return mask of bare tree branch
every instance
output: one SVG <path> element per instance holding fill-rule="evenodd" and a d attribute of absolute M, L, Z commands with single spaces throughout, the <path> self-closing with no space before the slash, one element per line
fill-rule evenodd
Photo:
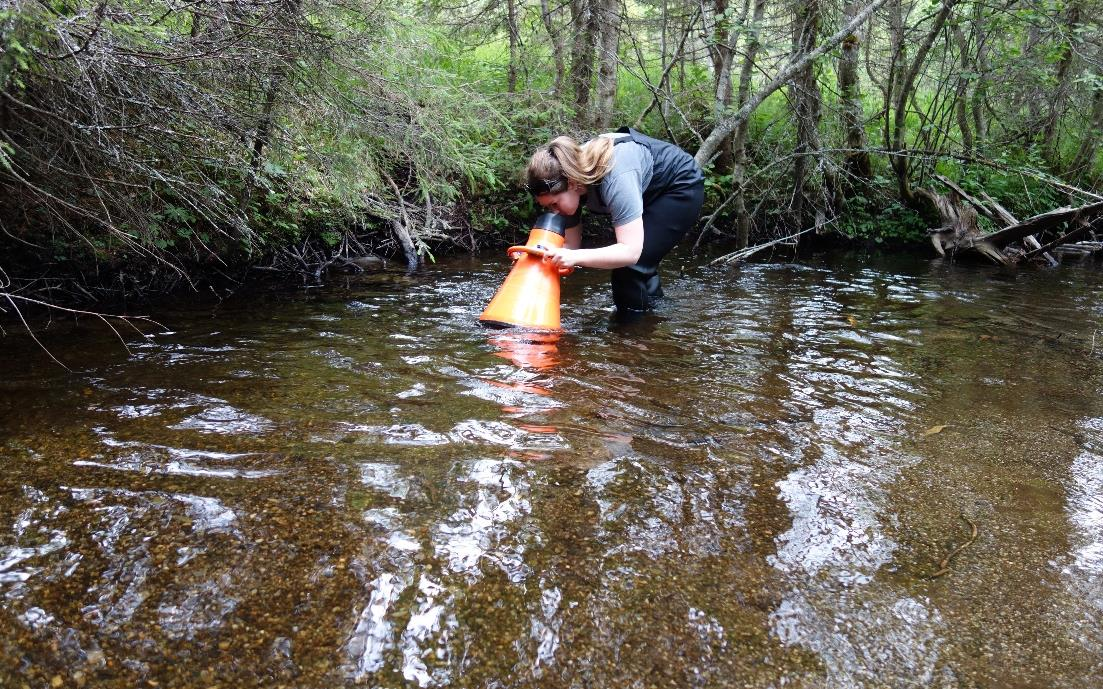
<path fill-rule="evenodd" d="M 801 70 L 834 48 L 885 4 L 888 0 L 875 0 L 854 15 L 853 19 L 837 32 L 823 41 L 818 48 L 806 54 L 793 56 L 790 60 L 770 82 L 753 94 L 737 112 L 717 122 L 694 156 L 699 165 L 706 167 L 717 151 L 722 141 L 735 130 L 738 125 L 752 114 L 765 99 L 789 81 Z"/>

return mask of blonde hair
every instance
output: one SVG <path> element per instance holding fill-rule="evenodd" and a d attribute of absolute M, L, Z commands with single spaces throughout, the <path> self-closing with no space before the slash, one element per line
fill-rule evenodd
<path fill-rule="evenodd" d="M 533 155 L 526 169 L 526 183 L 529 191 L 533 196 L 559 193 L 566 190 L 570 181 L 585 185 L 593 184 L 601 180 L 613 166 L 614 140 L 603 135 L 580 145 L 571 137 L 560 136 L 538 149 Z"/>

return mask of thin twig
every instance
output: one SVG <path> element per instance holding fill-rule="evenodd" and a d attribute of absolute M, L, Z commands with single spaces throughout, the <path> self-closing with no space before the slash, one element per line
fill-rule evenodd
<path fill-rule="evenodd" d="M 725 255 L 711 261 L 710 265 L 722 264 L 726 265 L 737 261 L 745 259 L 757 252 L 778 244 L 790 241 L 810 232 L 815 231 L 834 223 L 838 220 L 836 216 L 823 222 L 790 235 L 751 247 L 747 247 Z"/>
<path fill-rule="evenodd" d="M 976 540 L 978 534 L 978 530 L 975 524 L 966 517 L 964 513 L 960 513 L 959 517 L 966 522 L 970 529 L 970 535 L 968 539 L 956 547 L 940 561 L 938 570 L 929 576 L 932 579 L 945 575 L 951 571 L 949 566 L 951 560 Z"/>
<path fill-rule="evenodd" d="M 63 368 L 71 372 L 71 369 L 55 357 L 50 351 L 37 337 L 34 333 L 32 328 L 27 322 L 14 300 L 14 296 L 7 294 L 0 294 L 0 295 L 7 299 L 22 322 L 28 333 L 39 347 L 55 362 Z"/>
<path fill-rule="evenodd" d="M 67 370 L 72 370 L 55 357 L 36 335 L 16 302 L 16 300 L 45 307 L 51 310 L 55 310 L 73 314 L 91 316 L 97 318 L 110 328 L 118 338 L 129 355 L 132 353 L 125 339 L 110 319 L 118 320 L 129 326 L 147 340 L 150 336 L 135 326 L 133 321 L 141 321 L 155 325 L 167 331 L 167 327 L 152 318 L 145 316 L 125 316 L 64 307 L 44 301 L 8 292 L 0 292 L 0 296 L 8 301 L 23 324 L 28 333 L 39 347 L 54 361 Z"/>

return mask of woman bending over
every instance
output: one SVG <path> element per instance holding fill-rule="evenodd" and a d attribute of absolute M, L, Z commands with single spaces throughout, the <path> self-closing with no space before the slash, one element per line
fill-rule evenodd
<path fill-rule="evenodd" d="M 704 196 L 703 174 L 692 157 L 676 145 L 648 137 L 626 126 L 614 133 L 604 134 L 581 145 L 570 137 L 560 136 L 535 152 L 527 168 L 527 187 L 538 203 L 546 209 L 567 217 L 564 248 L 547 250 L 547 260 L 563 268 L 579 266 L 612 270 L 611 278 L 613 297 L 618 311 L 645 311 L 653 307 L 654 299 L 663 295 L 657 270 L 660 260 L 678 243 L 698 219 Z M 583 202 L 590 211 L 611 216 L 617 242 L 604 247 L 581 249 L 581 212 Z"/>

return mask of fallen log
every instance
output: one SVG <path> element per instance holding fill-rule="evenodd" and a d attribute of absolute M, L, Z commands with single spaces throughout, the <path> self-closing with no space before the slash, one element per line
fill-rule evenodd
<path fill-rule="evenodd" d="M 974 249 L 998 263 L 1005 264 L 1011 262 L 995 246 L 981 238 L 978 224 L 978 213 L 975 207 L 978 202 L 967 194 L 956 185 L 949 183 L 950 193 L 945 195 L 936 193 L 926 189 L 917 189 L 916 194 L 925 197 L 935 206 L 942 221 L 942 226 L 930 231 L 933 246 L 940 255 L 945 256 L 947 251 L 954 252 L 960 249 Z M 965 199 L 972 199 L 970 206 L 964 206 L 961 201 Z"/>
<path fill-rule="evenodd" d="M 1074 208 L 1070 207 L 1063 207 L 1037 215 L 1015 225 L 1007 227 L 985 236 L 984 239 L 1000 246 L 1022 238 L 1026 236 L 1054 228 L 1066 222 L 1075 222 L 1081 220 L 1089 220 L 1103 214 L 1103 202 L 1096 202 L 1087 205 Z"/>
<path fill-rule="evenodd" d="M 1063 256 L 1067 255 L 1074 256 L 1078 258 L 1082 258 L 1090 255 L 1099 250 L 1096 248 L 1090 248 L 1083 246 L 1079 243 L 1074 243 L 1070 244 L 1063 244 L 1052 249 Z"/>
<path fill-rule="evenodd" d="M 982 192 L 983 202 L 970 195 L 954 182 L 944 176 L 936 174 L 934 178 L 952 190 L 971 205 L 982 215 L 1007 227 L 1019 225 L 1017 218 L 985 192 Z M 993 249 L 999 253 L 1003 253 L 991 239 L 992 234 L 980 239 L 972 248 L 976 248 L 982 253 L 993 258 L 997 263 L 1005 264 L 1015 259 L 1011 256 L 1007 256 L 1007 260 L 995 256 Z M 1029 234 L 1022 238 L 1028 249 L 1039 249 L 1040 244 L 1033 234 Z M 1058 266 L 1058 262 L 1049 252 L 1040 253 L 1051 266 Z"/>
<path fill-rule="evenodd" d="M 961 250 L 974 250 L 998 264 L 1007 265 L 1041 256 L 1053 267 L 1059 263 L 1049 252 L 1055 247 L 1077 238 L 1091 231 L 1094 220 L 1103 216 L 1103 200 L 1078 207 L 1063 207 L 1037 215 L 1020 222 L 1005 208 L 985 193 L 982 201 L 967 193 L 957 184 L 941 175 L 934 175 L 935 179 L 950 189 L 950 194 L 942 195 L 926 190 L 920 190 L 934 203 L 943 221 L 943 226 L 931 231 L 932 245 L 941 256 Z M 1043 246 L 1035 235 L 1054 229 L 1066 223 L 1073 223 L 1079 227 Z M 982 236 L 976 222 L 977 213 L 1006 226 L 994 232 Z M 1022 250 L 1012 249 L 1009 245 L 1020 240 L 1025 245 Z M 971 208 L 962 205 L 962 201 L 967 202 Z"/>
<path fill-rule="evenodd" d="M 992 219 L 998 219 L 1005 227 L 1018 224 L 1019 220 L 998 202 L 984 191 L 981 195 L 984 200 L 987 207 L 990 208 L 995 217 Z M 1038 249 L 1042 246 L 1035 236 L 1032 234 L 1023 238 L 1024 244 L 1030 249 Z M 1051 267 L 1056 267 L 1060 263 L 1052 254 L 1047 251 L 1042 251 L 1041 256 L 1048 262 Z"/>
<path fill-rule="evenodd" d="M 1092 222 L 1080 222 L 1076 228 L 1062 236 L 1045 245 L 1026 254 L 1027 258 L 1038 253 L 1049 250 L 1062 245 L 1069 244 L 1073 240 L 1098 228 L 1097 226 L 1103 224 L 1099 218 Z"/>
<path fill-rule="evenodd" d="M 1019 223 L 1018 219 L 984 191 L 981 195 L 986 204 L 999 219 L 1005 227 Z"/>

